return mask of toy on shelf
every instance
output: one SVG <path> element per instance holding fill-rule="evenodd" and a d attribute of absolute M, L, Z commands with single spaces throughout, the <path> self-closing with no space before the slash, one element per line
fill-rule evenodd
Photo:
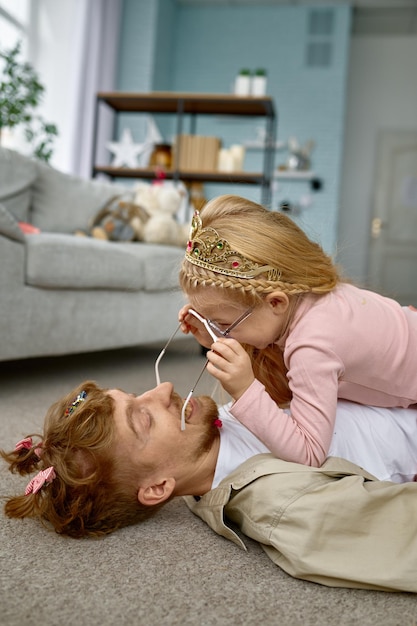
<path fill-rule="evenodd" d="M 188 224 L 181 223 L 178 218 L 178 214 L 188 200 L 188 195 L 184 183 L 174 183 L 156 179 L 152 184 L 143 182 L 132 187 L 132 192 L 113 197 L 93 218 L 87 230 L 78 230 L 75 234 L 81 236 L 90 236 L 94 238 L 111 241 L 139 241 L 150 243 L 185 246 L 188 236 Z"/>
<path fill-rule="evenodd" d="M 289 156 L 286 164 L 288 169 L 292 171 L 305 171 L 311 169 L 311 154 L 315 146 L 315 142 L 312 140 L 307 141 L 304 146 L 301 146 L 295 137 L 290 137 L 288 140 L 288 148 L 290 152 L 290 156 Z"/>

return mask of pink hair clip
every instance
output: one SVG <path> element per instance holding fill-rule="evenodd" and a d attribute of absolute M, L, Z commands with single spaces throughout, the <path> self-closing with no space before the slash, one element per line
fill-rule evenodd
<path fill-rule="evenodd" d="M 41 470 L 28 484 L 25 490 L 25 495 L 28 495 L 32 493 L 36 493 L 43 487 L 45 483 L 51 483 L 56 477 L 56 475 L 53 466 L 52 466 L 44 470 Z"/>
<path fill-rule="evenodd" d="M 31 449 L 33 444 L 32 437 L 27 437 L 17 442 L 15 446 L 15 450 L 18 451 L 24 449 Z"/>

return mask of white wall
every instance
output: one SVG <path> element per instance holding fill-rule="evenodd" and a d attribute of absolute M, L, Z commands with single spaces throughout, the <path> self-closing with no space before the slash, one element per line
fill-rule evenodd
<path fill-rule="evenodd" d="M 37 17 L 39 38 L 34 52 L 35 56 L 33 62 L 40 75 L 41 81 L 47 86 L 42 108 L 42 114 L 45 119 L 56 124 L 59 131 L 59 137 L 55 142 L 54 152 L 51 164 L 64 171 L 70 172 L 72 168 L 73 139 L 76 134 L 78 91 L 78 75 L 80 64 L 80 56 L 83 50 L 82 42 L 84 14 L 86 5 L 85 0 L 41 0 L 38 4 L 38 13 Z"/>
<path fill-rule="evenodd" d="M 41 113 L 46 120 L 57 124 L 59 135 L 54 144 L 54 152 L 50 164 L 61 170 L 89 177 L 91 165 L 91 144 L 96 91 L 113 90 L 116 70 L 122 0 L 32 0 L 36 6 L 33 17 L 37 22 L 37 37 L 30 61 L 39 73 L 41 80 L 46 87 L 46 91 Z"/>
<path fill-rule="evenodd" d="M 360 36 L 352 38 L 346 114 L 346 122 L 338 238 L 339 260 L 350 277 L 366 283 L 371 219 L 373 206 L 373 183 L 378 131 L 385 129 L 417 130 L 417 36 Z"/>

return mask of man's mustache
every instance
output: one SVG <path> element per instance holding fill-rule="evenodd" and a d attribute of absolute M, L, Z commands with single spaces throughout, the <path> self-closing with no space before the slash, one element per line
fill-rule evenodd
<path fill-rule="evenodd" d="M 171 401 L 179 411 L 181 413 L 182 408 L 184 401 L 180 395 L 177 392 L 173 391 L 171 395 Z"/>

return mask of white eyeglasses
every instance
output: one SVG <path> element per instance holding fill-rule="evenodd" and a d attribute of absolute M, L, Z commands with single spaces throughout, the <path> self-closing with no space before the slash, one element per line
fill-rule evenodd
<path fill-rule="evenodd" d="M 187 313 L 191 314 L 199 320 L 203 324 L 215 343 L 219 337 L 225 337 L 229 336 L 230 332 L 251 315 L 253 309 L 249 308 L 230 325 L 227 329 L 223 330 L 213 321 L 205 318 L 192 309 L 188 309 Z M 181 430 L 185 430 L 185 411 L 197 385 L 201 378 L 208 364 L 208 360 L 207 359 L 194 385 L 188 394 L 184 402 L 181 413 Z M 180 323 L 160 353 L 155 363 L 155 372 L 157 385 L 161 385 L 161 381 L 159 371 L 159 365 L 168 347 L 180 329 L 182 323 Z"/>

